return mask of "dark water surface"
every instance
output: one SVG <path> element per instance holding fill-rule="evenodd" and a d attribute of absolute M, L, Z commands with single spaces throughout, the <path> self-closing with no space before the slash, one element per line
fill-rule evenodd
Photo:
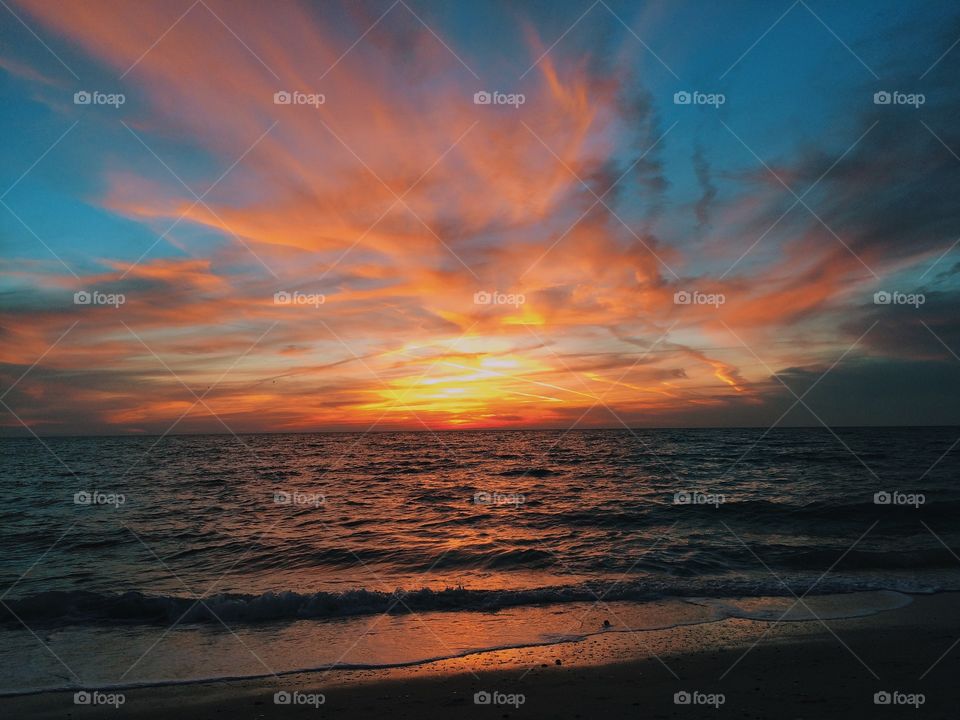
<path fill-rule="evenodd" d="M 960 454 L 957 428 L 781 429 L 479 432 L 273 435 L 45 439 L 1 440 L 0 577 L 0 630 L 9 640 L 4 660 L 20 666 L 9 653 L 31 652 L 21 682 L 51 684 L 56 673 L 41 647 L 33 648 L 23 623 L 54 642 L 102 646 L 124 633 L 138 642 L 178 621 L 169 643 L 195 655 L 198 632 L 215 646 L 226 627 L 256 635 L 269 626 L 274 641 L 296 625 L 301 636 L 389 611 L 398 623 L 410 612 L 473 615 L 472 628 L 501 612 L 559 604 L 682 599 L 666 614 L 683 615 L 683 599 L 763 597 L 879 590 L 925 593 L 960 588 L 960 561 L 948 547 L 960 548 Z M 489 647 L 516 640 L 505 622 L 491 624 L 478 643 Z M 182 665 L 170 675 L 171 655 L 141 678 L 193 677 Z M 290 641 L 283 665 L 297 667 L 298 643 Z M 381 648 L 369 648 L 362 662 L 388 662 Z M 103 665 L 114 671 L 139 653 L 132 651 Z"/>

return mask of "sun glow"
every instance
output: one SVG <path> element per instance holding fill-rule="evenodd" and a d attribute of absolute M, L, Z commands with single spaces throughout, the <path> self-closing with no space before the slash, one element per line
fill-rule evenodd
<path fill-rule="evenodd" d="M 543 401 L 562 402 L 562 388 L 537 378 L 554 373 L 554 368 L 541 359 L 513 354 L 502 354 L 507 348 L 496 348 L 502 341 L 476 337 L 463 340 L 459 353 L 437 347 L 438 353 L 424 354 L 424 346 L 410 347 L 397 354 L 413 358 L 403 364 L 402 373 L 385 381 L 383 388 L 377 391 L 378 400 L 363 406 L 362 410 L 392 414 L 414 413 L 428 421 L 457 426 L 489 424 L 491 418 L 518 404 L 535 404 Z"/>

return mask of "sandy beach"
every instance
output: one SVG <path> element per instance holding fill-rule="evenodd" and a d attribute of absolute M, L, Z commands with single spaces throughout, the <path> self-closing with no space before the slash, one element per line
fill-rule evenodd
<path fill-rule="evenodd" d="M 739 619 L 645 633 L 611 632 L 577 643 L 485 653 L 401 669 L 310 673 L 269 679 L 126 689 L 121 707 L 74 705 L 73 693 L 57 692 L 2 698 L 0 705 L 6 718 L 168 718 L 179 714 L 193 718 L 303 718 L 312 717 L 379 718 L 479 717 L 584 718 L 690 717 L 793 718 L 955 717 L 957 695 L 953 680 L 960 669 L 960 652 L 946 652 L 957 639 L 957 593 L 915 597 L 912 605 L 863 618 L 778 624 Z M 274 693 L 298 693 L 296 704 L 276 705 Z M 491 704 L 475 704 L 475 693 L 490 692 Z M 875 704 L 875 693 L 890 693 L 890 705 Z M 676 693 L 689 693 L 690 704 L 675 703 Z"/>

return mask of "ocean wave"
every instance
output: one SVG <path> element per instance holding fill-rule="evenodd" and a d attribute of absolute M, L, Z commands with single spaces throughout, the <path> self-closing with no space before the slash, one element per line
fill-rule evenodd
<path fill-rule="evenodd" d="M 502 477 L 515 477 L 519 478 L 526 477 L 539 478 L 557 475 L 558 471 L 547 468 L 537 467 L 516 467 L 504 470 L 496 474 Z"/>
<path fill-rule="evenodd" d="M 929 520 L 953 519 L 960 511 L 960 501 L 936 501 L 930 497 L 920 511 L 911 506 L 875 505 L 871 496 L 861 502 L 832 502 L 816 501 L 801 503 L 782 500 L 743 499 L 734 491 L 725 493 L 719 489 L 717 493 L 725 496 L 720 507 L 710 504 L 674 504 L 672 495 L 615 509 L 587 507 L 539 513 L 529 511 L 536 507 L 530 498 L 526 498 L 524 522 L 532 527 L 543 528 L 565 527 L 586 528 L 608 528 L 634 530 L 679 519 L 685 522 L 722 519 L 744 521 L 756 528 L 780 528 L 785 523 L 793 523 L 807 533 L 816 532 L 818 526 L 810 524 L 821 520 L 833 532 L 838 524 L 846 525 L 853 521 L 885 520 L 884 528 L 890 526 L 900 531 L 905 527 L 918 530 L 917 534 L 923 534 L 923 528 L 916 522 L 919 517 Z"/>
<path fill-rule="evenodd" d="M 876 551 L 856 549 L 843 552 L 833 548 L 813 548 L 800 550 L 770 545 L 767 549 L 771 550 L 775 556 L 780 554 L 779 548 L 783 548 L 778 563 L 790 568 L 809 568 L 832 565 L 835 570 L 843 571 L 860 570 L 886 570 L 949 569 L 955 567 L 957 563 L 956 558 L 950 550 L 945 548 L 935 548 L 923 550 L 905 550 L 897 553 L 881 550 Z"/>
<path fill-rule="evenodd" d="M 80 625 L 202 623 L 260 623 L 314 619 L 319 620 L 388 613 L 394 614 L 457 611 L 492 612 L 513 607 L 583 602 L 648 601 L 670 598 L 794 597 L 809 592 L 811 596 L 872 591 L 888 591 L 904 593 L 928 593 L 958 589 L 928 582 L 899 579 L 864 578 L 858 579 L 826 578 L 810 591 L 810 580 L 783 583 L 771 580 L 732 580 L 629 583 L 595 582 L 528 589 L 502 590 L 454 588 L 382 591 L 361 588 L 340 592 L 297 593 L 292 591 L 268 592 L 259 595 L 237 594 L 220 594 L 204 598 L 144 594 L 138 591 L 110 594 L 85 591 L 48 591 L 17 599 L 7 599 L 0 607 L 0 623 L 18 626 L 21 622 L 60 625 Z"/>

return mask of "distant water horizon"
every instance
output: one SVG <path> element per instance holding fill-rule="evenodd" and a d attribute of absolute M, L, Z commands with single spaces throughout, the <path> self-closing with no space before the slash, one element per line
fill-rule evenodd
<path fill-rule="evenodd" d="M 776 618 L 797 595 L 820 599 L 825 612 L 861 614 L 901 605 L 910 594 L 960 590 L 960 565 L 948 548 L 959 541 L 956 432 L 952 427 L 860 428 L 537 430 L 464 430 L 448 433 L 413 432 L 208 435 L 61 437 L 46 441 L 5 438 L 3 457 L 0 552 L 1 622 L 11 648 L 0 652 L 6 665 L 25 652 L 33 657 L 10 677 L 18 689 L 63 685 L 62 670 L 23 626 L 44 635 L 56 652 L 96 658 L 101 683 L 186 681 L 206 676 L 215 653 L 219 676 L 257 674 L 252 658 L 224 650 L 240 637 L 283 669 L 323 666 L 384 666 L 494 647 L 551 642 L 590 634 L 583 624 L 568 627 L 570 612 L 600 621 L 613 603 L 634 630 L 735 617 Z M 447 634 L 429 641 L 418 627 L 423 614 Z M 363 637 L 356 648 L 336 638 Z M 856 597 L 843 604 L 826 596 Z M 384 622 L 369 638 L 365 628 Z"/>
<path fill-rule="evenodd" d="M 10 439 L 15 440 L 43 438 L 114 438 L 201 437 L 219 437 L 268 435 L 367 434 L 401 433 L 420 434 L 469 432 L 473 433 L 496 432 L 553 432 L 562 434 L 588 432 L 621 432 L 663 430 L 771 430 L 769 424 L 760 423 L 755 425 L 734 425 L 730 426 L 712 425 L 695 426 L 689 425 L 624 426 L 620 425 L 581 427 L 572 428 L 563 425 L 539 427 L 532 426 L 526 427 L 501 426 L 481 427 L 452 427 L 389 429 L 371 429 L 363 430 L 352 427 L 341 429 L 269 430 L 256 430 L 208 432 L 132 432 L 108 434 L 46 434 L 37 432 L 35 436 L 24 429 L 22 433 L 6 435 L 0 434 L 0 440 Z M 815 424 L 793 425 L 782 423 L 772 429 L 781 430 L 889 429 L 960 429 L 960 424 L 907 424 L 901 425 L 881 424 L 875 425 L 853 424 Z M 17 426 L 6 427 L 17 430 Z"/>

